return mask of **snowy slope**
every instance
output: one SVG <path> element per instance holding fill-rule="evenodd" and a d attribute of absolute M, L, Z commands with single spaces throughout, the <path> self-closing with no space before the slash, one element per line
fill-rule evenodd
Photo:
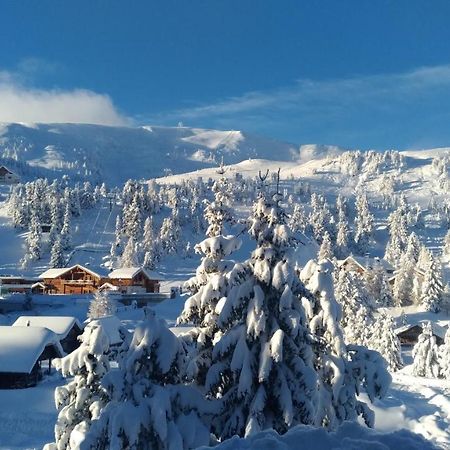
<path fill-rule="evenodd" d="M 275 158 L 285 161 L 297 160 L 299 156 L 299 149 L 294 145 L 237 131 L 222 131 L 183 127 L 115 127 L 81 124 L 0 124 L 0 164 L 6 163 L 26 177 L 47 176 L 53 178 L 67 173 L 73 178 L 86 178 L 92 181 L 105 181 L 110 185 L 118 185 L 130 178 L 134 179 L 159 177 L 167 173 L 181 173 L 203 168 L 217 166 L 223 155 L 225 162 L 233 164 L 251 158 Z M 21 163 L 26 163 L 26 167 L 21 167 Z"/>

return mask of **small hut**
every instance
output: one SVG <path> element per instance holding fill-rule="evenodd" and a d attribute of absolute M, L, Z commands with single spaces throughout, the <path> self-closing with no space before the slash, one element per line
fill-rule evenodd
<path fill-rule="evenodd" d="M 82 332 L 82 325 L 75 317 L 65 316 L 21 316 L 14 322 L 13 326 L 28 327 L 43 327 L 53 331 L 56 335 L 65 353 L 70 353 L 77 348 L 80 344 L 77 338 Z"/>
<path fill-rule="evenodd" d="M 24 388 L 34 386 L 42 377 L 41 361 L 48 360 L 48 367 L 50 372 L 52 359 L 62 357 L 64 352 L 55 333 L 46 328 L 38 327 L 0 326 L 0 389 Z"/>
<path fill-rule="evenodd" d="M 420 321 L 419 323 L 407 324 L 396 329 L 395 332 L 400 341 L 401 344 L 405 346 L 413 346 L 418 342 L 418 338 L 423 331 L 423 325 Z M 432 332 L 436 339 L 436 344 L 441 345 L 444 341 L 446 332 L 446 328 L 439 325 L 437 323 L 431 322 Z"/>

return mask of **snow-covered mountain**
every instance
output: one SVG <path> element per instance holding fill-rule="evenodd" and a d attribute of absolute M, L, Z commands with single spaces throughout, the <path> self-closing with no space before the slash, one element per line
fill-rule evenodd
<path fill-rule="evenodd" d="M 114 127 L 84 124 L 0 124 L 0 163 L 11 165 L 25 177 L 47 176 L 67 174 L 74 178 L 86 178 L 92 181 L 105 181 L 109 184 L 121 184 L 128 179 L 161 177 L 166 174 L 178 174 L 215 166 L 224 158 L 225 163 L 232 164 L 255 158 L 273 159 L 283 161 L 295 161 L 300 159 L 299 146 L 238 131 L 222 131 L 183 127 Z M 309 153 L 314 154 L 314 150 L 309 149 Z"/>

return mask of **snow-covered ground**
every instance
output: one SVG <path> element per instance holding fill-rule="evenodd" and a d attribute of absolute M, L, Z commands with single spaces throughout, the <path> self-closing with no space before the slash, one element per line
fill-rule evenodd
<path fill-rule="evenodd" d="M 375 414 L 375 431 L 390 432 L 405 429 L 421 435 L 427 440 L 443 448 L 450 448 L 450 382 L 446 381 L 416 377 L 409 374 L 411 366 L 407 366 L 393 375 L 393 383 L 385 399 L 376 401 L 373 407 Z M 54 388 L 65 381 L 57 372 L 51 376 L 45 378 L 37 387 L 20 390 L 0 390 L 0 449 L 11 450 L 38 449 L 52 438 L 53 428 L 57 415 L 53 400 Z M 395 435 L 396 439 L 375 435 L 368 432 L 366 437 L 359 434 L 349 426 L 348 430 L 341 431 L 336 435 L 327 436 L 320 431 L 309 430 L 307 435 L 301 434 L 301 440 L 306 439 L 304 448 L 313 450 L 312 442 L 327 442 L 335 446 L 344 435 L 357 440 L 381 441 L 389 448 L 402 449 L 427 448 L 422 441 L 418 441 L 421 446 L 413 447 L 408 436 L 404 436 L 403 447 L 389 447 L 394 442 L 401 446 L 401 434 Z M 174 299 L 167 299 L 153 308 L 157 315 L 165 319 L 170 326 L 174 326 L 178 315 L 182 309 L 186 296 L 182 295 Z M 86 316 L 88 304 L 74 301 L 67 305 L 57 308 L 41 307 L 40 313 L 51 315 L 73 315 L 81 319 Z M 223 445 L 220 449 L 292 448 L 296 447 L 270 447 L 276 437 L 270 433 L 261 437 L 257 446 L 254 441 L 246 442 L 235 440 Z M 144 318 L 144 310 L 121 307 L 117 314 L 127 328 L 131 330 Z M 8 315 L 8 321 L 13 322 L 18 313 Z M 283 437 L 280 442 L 289 442 L 290 437 Z M 365 447 L 350 446 L 351 439 L 347 448 L 373 448 Z"/>

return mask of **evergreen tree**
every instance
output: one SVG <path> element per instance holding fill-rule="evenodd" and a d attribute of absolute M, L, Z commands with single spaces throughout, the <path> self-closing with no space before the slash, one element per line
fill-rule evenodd
<path fill-rule="evenodd" d="M 336 245 L 336 250 L 339 258 L 343 258 L 348 255 L 348 249 L 350 232 L 349 231 L 348 222 L 346 216 L 340 214 L 337 228 Z"/>
<path fill-rule="evenodd" d="M 384 396 L 390 384 L 391 379 L 385 367 L 385 363 L 378 352 L 369 350 L 363 346 L 350 344 L 345 346 L 343 333 L 338 323 L 342 320 L 342 311 L 334 296 L 333 279 L 333 267 L 330 262 L 318 264 L 307 264 L 300 274 L 302 280 L 306 282 L 306 287 L 313 295 L 313 301 L 307 309 L 311 332 L 317 341 L 314 351 L 315 355 L 314 365 L 318 374 L 319 382 L 319 398 L 316 425 L 333 428 L 345 420 L 355 420 L 358 416 L 362 417 L 368 426 L 373 426 L 374 416 L 367 404 L 355 399 L 363 387 L 371 401 Z"/>
<path fill-rule="evenodd" d="M 162 248 L 169 254 L 176 253 L 179 246 L 179 242 L 181 234 L 181 230 L 179 222 L 177 217 L 172 215 L 171 217 L 164 218 L 160 231 L 160 240 Z"/>
<path fill-rule="evenodd" d="M 231 216 L 225 204 L 221 199 L 222 192 L 216 188 L 214 202 L 208 204 L 205 209 L 205 218 L 208 224 L 207 238 L 195 247 L 196 252 L 203 255 L 201 262 L 196 271 L 196 275 L 186 282 L 185 286 L 191 293 L 178 320 L 179 323 L 193 323 L 197 328 L 192 334 L 196 348 L 196 355 L 191 358 L 192 360 L 189 371 L 196 379 L 198 383 L 203 384 L 206 372 L 211 362 L 211 354 L 214 345 L 213 341 L 215 334 L 218 330 L 216 309 L 219 300 L 227 296 L 232 286 L 240 282 L 243 270 L 240 265 L 236 265 L 227 259 L 232 253 L 240 248 L 241 244 L 240 240 L 231 235 L 223 235 L 225 220 L 230 220 Z"/>
<path fill-rule="evenodd" d="M 400 207 L 388 216 L 388 222 L 390 238 L 388 244 L 387 244 L 384 258 L 395 267 L 398 267 L 402 256 L 407 244 L 407 223 L 404 209 Z"/>
<path fill-rule="evenodd" d="M 55 443 L 46 445 L 45 450 L 71 450 L 83 448 L 83 442 L 92 422 L 96 420 L 108 400 L 108 396 L 101 384 L 102 379 L 109 369 L 109 363 L 107 355 L 109 351 L 109 343 L 108 338 L 99 322 L 91 322 L 85 329 L 81 337 L 81 344 L 74 352 L 59 360 L 55 360 L 55 365 L 61 370 L 63 377 L 73 377 L 67 384 L 56 388 L 55 393 L 55 400 L 56 406 L 59 411 L 55 429 Z"/>
<path fill-rule="evenodd" d="M 439 375 L 439 350 L 436 343 L 436 339 L 432 332 L 432 327 L 430 322 L 425 322 L 422 326 L 422 334 L 419 336 L 417 344 L 413 347 L 412 355 L 414 360 L 413 359 L 412 371 L 414 375 L 432 378 L 437 378 Z"/>
<path fill-rule="evenodd" d="M 132 235 L 128 240 L 121 258 L 121 267 L 124 268 L 137 267 L 138 265 L 137 252 L 136 243 Z"/>
<path fill-rule="evenodd" d="M 444 379 L 450 380 L 450 328 L 446 332 L 444 342 L 439 348 L 439 358 L 440 374 Z"/>
<path fill-rule="evenodd" d="M 63 250 L 66 250 L 71 248 L 71 217 L 70 206 L 71 205 L 67 204 L 65 210 L 61 232 L 61 245 Z"/>
<path fill-rule="evenodd" d="M 414 274 L 414 261 L 409 258 L 408 254 L 404 254 L 401 258 L 399 268 L 395 275 L 395 278 L 393 288 L 393 296 L 394 302 L 396 306 L 403 306 L 408 305 L 412 303 L 413 290 Z"/>
<path fill-rule="evenodd" d="M 397 371 L 403 367 L 403 362 L 401 354 L 401 347 L 400 342 L 394 330 L 394 319 L 390 315 L 383 311 L 382 311 L 374 324 L 373 331 L 368 343 L 368 347 L 379 352 L 386 361 L 390 371 Z"/>
<path fill-rule="evenodd" d="M 318 254 L 318 259 L 319 261 L 329 259 L 330 261 L 333 257 L 332 243 L 331 240 L 329 233 L 326 231 L 324 234 L 323 238 Z"/>
<path fill-rule="evenodd" d="M 42 235 L 41 224 L 36 214 L 33 214 L 31 218 L 30 227 L 29 232 L 26 239 L 26 250 L 24 258 L 22 263 L 24 266 L 30 262 L 39 260 L 41 257 L 41 245 Z"/>
<path fill-rule="evenodd" d="M 293 233 L 301 232 L 305 232 L 307 227 L 307 218 L 303 206 L 299 203 L 295 203 L 292 214 L 289 219 L 288 224 Z"/>
<path fill-rule="evenodd" d="M 61 236 L 58 236 L 55 241 L 51 249 L 51 253 L 50 266 L 52 268 L 58 268 L 65 267 L 66 262 L 64 256 L 61 241 Z"/>
<path fill-rule="evenodd" d="M 373 267 L 368 269 L 365 274 L 365 278 L 367 289 L 370 295 L 374 300 L 377 306 L 382 307 L 388 307 L 393 306 L 393 299 L 391 289 L 389 282 L 387 278 L 386 272 L 380 261 L 375 260 Z"/>
<path fill-rule="evenodd" d="M 213 430 L 218 437 L 225 439 L 234 435 L 247 436 L 266 428 L 273 428 L 279 432 L 284 432 L 296 423 L 314 424 L 316 396 L 316 376 L 313 365 L 313 357 L 308 338 L 308 332 L 304 310 L 298 298 L 304 291 L 286 257 L 291 241 L 288 230 L 284 222 L 284 214 L 276 203 L 269 203 L 261 196 L 254 206 L 251 221 L 250 234 L 257 242 L 257 247 L 250 259 L 244 264 L 245 278 L 239 285 L 233 287 L 224 301 L 219 303 L 217 309 L 219 313 L 218 322 L 220 328 L 212 354 L 212 362 L 206 377 L 206 388 L 208 395 L 214 398 L 219 395 L 224 399 L 221 414 L 215 419 Z"/>
<path fill-rule="evenodd" d="M 374 216 L 370 213 L 369 206 L 367 196 L 364 194 L 359 194 L 356 198 L 356 206 L 355 229 L 355 234 L 354 238 L 356 245 L 358 249 L 361 253 L 365 253 L 368 249 L 369 243 L 372 238 L 374 226 L 373 227 Z"/>
<path fill-rule="evenodd" d="M 94 320 L 102 317 L 111 316 L 115 314 L 117 308 L 116 303 L 108 291 L 97 291 L 91 301 L 89 306 L 88 317 L 89 319 Z"/>
<path fill-rule="evenodd" d="M 450 230 L 448 230 L 444 239 L 443 251 L 443 255 L 447 257 L 450 257 Z"/>
<path fill-rule="evenodd" d="M 441 271 L 436 261 L 431 253 L 429 255 L 429 262 L 422 285 L 422 293 L 420 302 L 425 311 L 439 312 L 440 308 L 444 289 Z"/>
<path fill-rule="evenodd" d="M 135 450 L 186 450 L 209 444 L 209 435 L 208 424 L 203 424 L 198 411 L 208 412 L 200 392 L 191 387 L 181 385 L 185 355 L 180 342 L 168 328 L 164 320 L 158 319 L 151 313 L 144 322 L 137 326 L 128 350 L 119 361 L 119 368 L 106 376 L 103 383 L 111 400 L 102 411 L 98 419 L 89 430 L 82 450 L 120 450 L 124 449 Z"/>

